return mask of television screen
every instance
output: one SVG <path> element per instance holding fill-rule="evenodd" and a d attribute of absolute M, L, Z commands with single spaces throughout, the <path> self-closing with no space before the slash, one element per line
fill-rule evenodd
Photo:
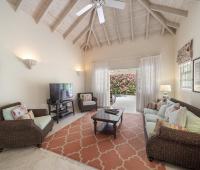
<path fill-rule="evenodd" d="M 50 86 L 50 97 L 52 101 L 62 100 L 66 100 L 73 97 L 73 93 L 72 84 L 70 83 L 51 83 Z"/>

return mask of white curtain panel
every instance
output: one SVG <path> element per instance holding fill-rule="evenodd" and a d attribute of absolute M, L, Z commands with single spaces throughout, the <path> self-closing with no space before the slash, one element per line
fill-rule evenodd
<path fill-rule="evenodd" d="M 97 97 L 97 103 L 98 107 L 105 107 L 110 105 L 109 96 L 110 98 L 110 90 L 109 86 L 110 78 L 109 73 L 108 64 L 104 63 L 94 63 L 92 69 L 92 90 L 94 94 L 95 97 Z"/>
<path fill-rule="evenodd" d="M 159 90 L 160 72 L 160 55 L 158 56 L 154 56 L 142 58 L 140 61 L 140 65 L 137 74 L 137 102 L 136 107 L 137 105 L 137 111 L 143 112 L 144 108 L 145 107 L 146 107 L 148 103 L 156 100 L 159 94 Z"/>

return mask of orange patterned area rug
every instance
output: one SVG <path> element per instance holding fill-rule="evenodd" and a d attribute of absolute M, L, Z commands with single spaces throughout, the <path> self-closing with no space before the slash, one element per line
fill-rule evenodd
<path fill-rule="evenodd" d="M 95 137 L 93 127 L 93 122 L 91 117 L 95 112 L 91 112 L 86 114 L 86 115 L 67 126 L 63 128 L 54 134 L 46 138 L 42 146 L 43 148 L 78 161 L 101 170 L 110 170 L 114 169 L 119 170 L 159 170 L 165 170 L 165 166 L 158 162 L 149 162 L 146 156 L 145 147 L 145 141 L 143 128 L 143 122 L 142 115 L 138 114 L 129 114 L 125 113 L 124 115 L 122 124 L 118 127 L 117 132 L 117 137 L 115 140 L 112 135 L 108 135 L 100 133 L 98 133 Z"/>

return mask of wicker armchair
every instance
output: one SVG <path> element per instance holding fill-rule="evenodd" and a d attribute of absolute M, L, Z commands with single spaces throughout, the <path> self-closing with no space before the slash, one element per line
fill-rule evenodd
<path fill-rule="evenodd" d="M 0 151 L 2 151 L 4 147 L 5 148 L 11 148 L 29 146 L 35 145 L 39 147 L 40 147 L 42 142 L 44 138 L 52 128 L 53 126 L 53 121 L 52 119 L 42 131 L 36 124 L 35 126 L 34 120 L 29 119 L 27 120 L 13 120 L 5 121 L 3 117 L 3 109 L 4 109 L 22 104 L 19 102 L 8 105 L 4 106 L 0 108 Z M 39 117 L 47 115 L 47 110 L 45 109 L 31 109 L 33 112 L 35 117 Z"/>
<path fill-rule="evenodd" d="M 81 112 L 90 111 L 95 109 L 96 111 L 97 109 L 97 98 L 93 96 L 93 93 L 92 92 L 88 92 L 88 93 L 78 93 L 78 105 Z M 88 104 L 90 105 L 84 104 L 84 102 L 82 98 L 81 100 L 81 95 L 83 94 L 91 94 L 92 98 L 92 100 L 93 104 Z"/>
<path fill-rule="evenodd" d="M 161 125 L 160 131 L 158 135 L 154 135 L 149 138 L 147 138 L 147 141 L 146 150 L 148 158 L 151 161 L 156 160 L 165 161 L 185 168 L 194 169 L 200 169 L 200 134 L 186 131 L 182 131 L 162 126 Z M 195 114 L 200 117 L 200 109 L 197 108 L 183 102 L 179 101 L 175 99 L 171 99 L 173 102 L 180 103 L 181 106 L 185 106 L 189 110 Z M 146 133 L 146 128 L 145 131 Z"/>

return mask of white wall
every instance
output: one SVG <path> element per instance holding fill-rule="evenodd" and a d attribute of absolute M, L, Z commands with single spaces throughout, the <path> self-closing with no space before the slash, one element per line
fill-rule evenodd
<path fill-rule="evenodd" d="M 161 84 L 164 83 L 168 83 L 174 85 L 174 41 L 173 37 L 169 36 L 165 36 L 155 35 L 148 39 L 148 40 L 143 38 L 143 37 L 132 42 L 125 42 L 122 44 L 115 44 L 111 46 L 104 47 L 97 49 L 92 50 L 94 51 L 89 52 L 86 58 L 86 71 L 87 69 L 86 76 L 86 87 L 88 91 L 90 89 L 91 79 L 91 74 L 90 65 L 94 62 L 108 62 L 110 66 L 111 70 L 113 68 L 127 68 L 138 67 L 140 57 L 143 57 L 156 55 L 161 54 L 162 58 L 161 67 Z M 173 91 L 172 94 L 173 96 Z"/>
<path fill-rule="evenodd" d="M 20 101 L 24 103 L 29 107 L 37 108 L 38 107 L 42 108 L 46 107 L 46 101 L 49 96 L 49 82 L 71 82 L 74 86 L 74 93 L 79 92 L 84 90 L 84 75 L 77 75 L 75 71 L 75 66 L 82 64 L 82 57 L 81 52 L 78 47 L 73 46 L 70 42 L 63 40 L 63 38 L 57 34 L 50 31 L 46 26 L 39 24 L 35 24 L 32 18 L 19 10 L 16 14 L 6 1 L 0 1 L 0 67 L 0 105 L 2 105 L 13 102 Z M 38 60 L 38 64 L 34 66 L 32 70 L 28 70 L 22 62 L 16 56 L 22 57 L 28 53 L 30 53 L 34 58 Z"/>
<path fill-rule="evenodd" d="M 183 20 L 179 29 L 177 33 L 176 39 L 175 60 L 177 56 L 177 51 L 182 47 L 188 42 L 192 39 L 194 40 L 193 47 L 193 57 L 195 58 L 200 57 L 200 2 L 194 1 L 190 3 L 189 10 L 189 16 L 185 19 Z M 176 93 L 175 91 L 176 98 L 189 103 L 195 106 L 200 108 L 200 93 L 195 93 L 191 91 L 193 90 L 186 90 L 180 89 L 179 74 L 178 64 L 174 60 L 175 66 L 176 88 Z"/>

